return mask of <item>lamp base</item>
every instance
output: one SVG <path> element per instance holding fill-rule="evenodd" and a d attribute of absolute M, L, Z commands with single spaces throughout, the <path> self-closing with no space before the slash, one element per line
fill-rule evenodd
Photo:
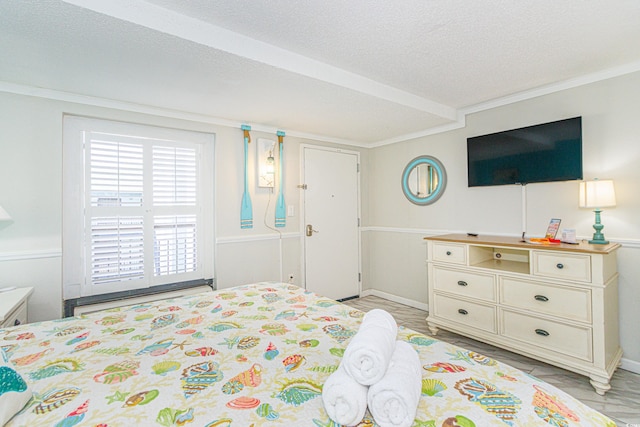
<path fill-rule="evenodd" d="M 595 223 L 593 226 L 595 232 L 594 232 L 592 240 L 588 240 L 590 244 L 607 244 L 610 242 L 606 240 L 602 231 L 604 227 L 601 223 L 601 218 L 600 216 L 601 210 L 596 208 L 595 213 Z"/>

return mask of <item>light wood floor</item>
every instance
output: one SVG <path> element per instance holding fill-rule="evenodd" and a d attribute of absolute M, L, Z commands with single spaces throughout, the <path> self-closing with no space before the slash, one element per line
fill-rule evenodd
<path fill-rule="evenodd" d="M 609 416 L 621 427 L 631 426 L 640 427 L 640 375 L 620 369 L 615 372 L 611 382 L 612 388 L 603 396 L 598 395 L 591 386 L 587 377 L 495 347 L 491 345 L 442 330 L 437 333 L 437 339 L 455 344 L 466 349 L 475 351 L 515 367 L 547 382 L 570 394 L 587 405 Z M 424 311 L 374 296 L 366 297 L 345 301 L 344 304 L 365 311 L 375 308 L 383 308 L 392 314 L 398 324 L 430 336 L 425 320 L 428 313 Z"/>

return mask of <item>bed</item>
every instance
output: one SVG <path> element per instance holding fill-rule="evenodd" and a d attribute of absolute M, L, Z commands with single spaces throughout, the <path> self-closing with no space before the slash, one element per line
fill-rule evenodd
<path fill-rule="evenodd" d="M 364 313 L 289 284 L 259 283 L 148 304 L 129 306 L 78 317 L 23 325 L 0 330 L 0 353 L 26 382 L 34 397 L 6 426 L 120 426 L 143 425 L 178 426 L 293 426 L 336 427 L 324 410 L 321 395 L 323 383 L 339 364 L 345 348 L 357 331 Z M 611 420 L 552 386 L 500 362 L 401 327 L 397 337 L 408 342 L 418 351 L 422 367 L 422 393 L 414 426 L 448 427 L 523 426 L 616 426 Z M 376 426 L 368 413 L 360 426 Z"/>

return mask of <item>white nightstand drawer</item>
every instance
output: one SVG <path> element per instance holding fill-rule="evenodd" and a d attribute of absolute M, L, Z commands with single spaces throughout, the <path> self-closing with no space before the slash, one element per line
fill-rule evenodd
<path fill-rule="evenodd" d="M 17 325 L 27 323 L 27 302 L 29 297 L 33 291 L 33 287 L 26 287 L 24 288 L 17 288 L 0 293 L 0 327 L 8 327 Z"/>
<path fill-rule="evenodd" d="M 563 287 L 517 279 L 509 277 L 501 277 L 499 285 L 500 302 L 505 305 L 528 310 L 537 313 L 542 313 L 585 322 L 591 322 L 591 291 L 586 289 Z"/>
<path fill-rule="evenodd" d="M 469 302 L 436 294 L 433 303 L 433 309 L 435 317 L 457 322 L 474 328 L 483 330 L 494 333 L 497 333 L 495 307 Z"/>
<path fill-rule="evenodd" d="M 533 274 L 539 276 L 586 282 L 591 282 L 591 259 L 589 255 L 566 254 L 557 253 L 554 251 L 533 251 Z"/>
<path fill-rule="evenodd" d="M 447 243 L 433 243 L 433 260 L 453 263 L 460 264 L 466 264 L 466 246 L 461 244 Z"/>
<path fill-rule="evenodd" d="M 530 345 L 584 360 L 593 361 L 592 350 L 592 336 L 591 329 L 587 327 L 580 327 L 526 315 L 505 310 L 501 310 L 501 335 Z"/>
<path fill-rule="evenodd" d="M 27 323 L 27 305 L 25 301 L 13 312 L 8 315 L 1 327 L 6 327 L 15 326 Z"/>
<path fill-rule="evenodd" d="M 434 265 L 433 269 L 434 279 L 434 288 L 440 290 L 471 298 L 489 301 L 496 301 L 495 290 L 495 275 L 474 273 L 467 271 L 443 268 Z"/>

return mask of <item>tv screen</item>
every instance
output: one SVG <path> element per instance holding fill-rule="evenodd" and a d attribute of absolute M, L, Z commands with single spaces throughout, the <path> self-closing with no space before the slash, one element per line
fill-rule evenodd
<path fill-rule="evenodd" d="M 531 183 L 582 179 L 582 144 L 581 117 L 568 119 L 511 130 L 480 136 L 467 138 L 468 187 L 516 184 L 527 184 Z"/>

